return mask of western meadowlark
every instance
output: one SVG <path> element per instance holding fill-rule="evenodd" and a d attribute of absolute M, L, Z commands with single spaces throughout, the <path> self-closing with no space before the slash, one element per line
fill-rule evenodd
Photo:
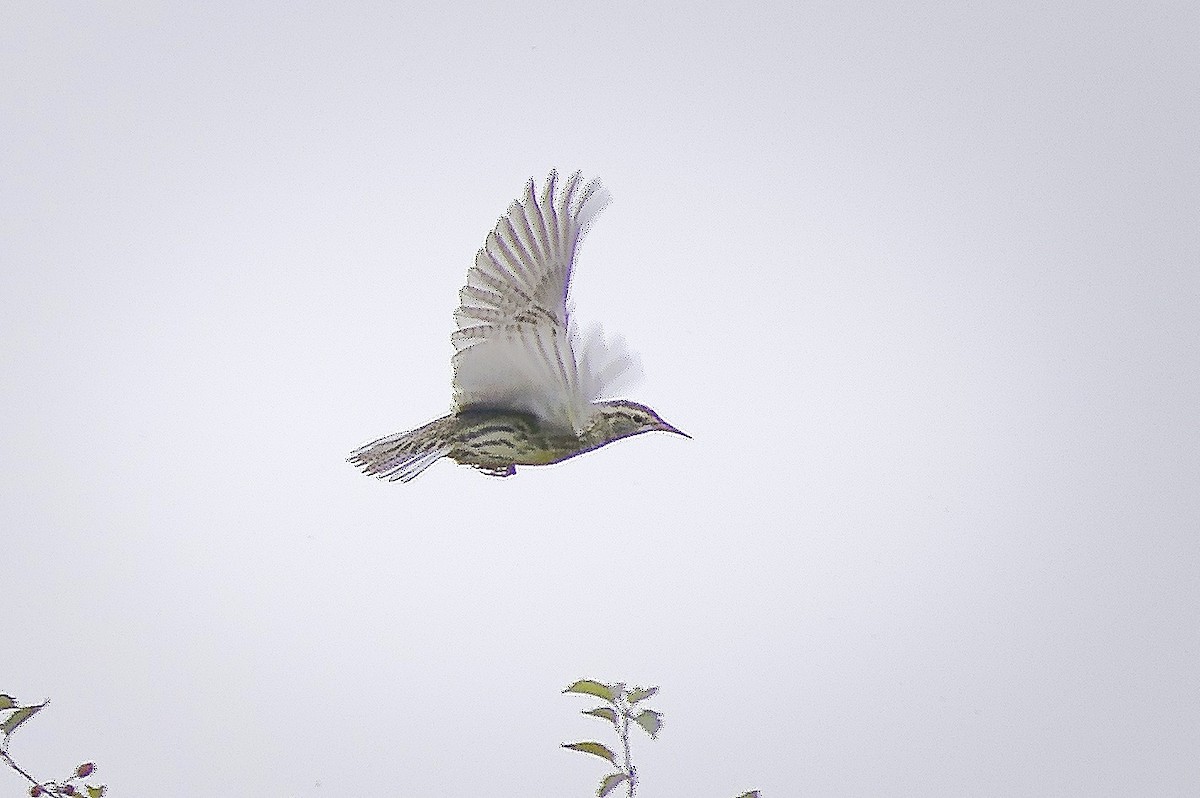
<path fill-rule="evenodd" d="M 454 411 L 417 429 L 380 438 L 353 451 L 347 460 L 368 475 L 408 482 L 443 456 L 495 476 L 511 476 L 519 465 L 552 464 L 639 433 L 658 430 L 685 435 L 644 405 L 622 400 L 601 401 L 632 368 L 631 358 L 619 342 L 609 346 L 597 329 L 584 343 L 571 320 L 567 299 L 571 272 L 582 236 L 597 213 L 607 205 L 610 197 L 597 178 L 586 183 L 577 171 L 560 191 L 556 172 L 551 171 L 539 197 L 530 178 L 522 199 L 513 202 L 488 236 L 467 276 L 455 317 L 458 329 L 452 334 Z"/>

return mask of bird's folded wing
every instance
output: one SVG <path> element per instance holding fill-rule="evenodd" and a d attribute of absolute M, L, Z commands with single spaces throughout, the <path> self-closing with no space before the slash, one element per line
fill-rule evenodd
<path fill-rule="evenodd" d="M 453 360 L 456 409 L 477 406 L 508 408 L 530 413 L 552 426 L 580 431 L 586 426 L 592 401 L 605 382 L 600 374 L 590 373 L 591 361 L 582 364 L 577 357 L 575 337 L 568 318 L 567 293 L 573 261 L 581 238 L 593 218 L 607 203 L 610 197 L 597 179 L 584 183 L 580 173 L 573 174 L 559 191 L 555 172 L 551 172 L 539 197 L 532 180 L 528 181 L 523 199 L 513 203 L 488 236 L 460 294 L 461 304 L 455 314 L 457 329 L 452 338 L 456 351 Z"/>

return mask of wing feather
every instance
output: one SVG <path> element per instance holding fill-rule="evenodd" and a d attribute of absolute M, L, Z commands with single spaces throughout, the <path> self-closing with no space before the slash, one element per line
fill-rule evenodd
<path fill-rule="evenodd" d="M 560 191 L 556 172 L 550 173 L 539 196 L 532 178 L 527 182 L 522 199 L 512 203 L 487 238 L 468 274 L 455 315 L 457 329 L 452 338 L 456 351 L 453 359 L 456 410 L 474 406 L 504 407 L 530 413 L 553 426 L 582 432 L 591 417 L 593 401 L 601 396 L 614 372 L 612 358 L 577 357 L 579 341 L 570 322 L 567 300 L 571 272 L 581 239 L 591 221 L 608 204 L 609 196 L 598 179 L 585 182 L 579 172 L 572 174 Z"/>

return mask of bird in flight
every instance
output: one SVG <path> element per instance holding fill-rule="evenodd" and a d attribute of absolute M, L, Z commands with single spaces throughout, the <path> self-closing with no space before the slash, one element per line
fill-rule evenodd
<path fill-rule="evenodd" d="M 513 476 L 517 466 L 553 464 L 635 434 L 658 430 L 687 436 L 646 406 L 626 400 L 605 400 L 632 370 L 631 358 L 621 345 L 609 345 L 597 330 L 584 340 L 571 320 L 568 299 L 570 277 L 583 233 L 611 198 L 598 179 L 585 182 L 577 171 L 560 188 L 557 174 L 551 171 L 539 195 L 531 178 L 521 199 L 514 201 L 487 237 L 461 291 L 453 340 L 453 412 L 414 430 L 382 437 L 353 451 L 347 460 L 366 474 L 389 480 L 410 481 L 443 456 L 493 476 Z"/>

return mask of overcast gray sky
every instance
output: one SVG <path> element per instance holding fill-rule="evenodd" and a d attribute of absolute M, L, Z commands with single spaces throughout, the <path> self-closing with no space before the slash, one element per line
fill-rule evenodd
<path fill-rule="evenodd" d="M 1195 3 L 785 3 L 714 6 L 652 2 L 445 4 L 48 3 L 8 1 L 0 13 L 0 509 L 5 595 L 1 692 L 54 703 L 13 738 L 13 754 L 47 777 L 94 758 L 113 796 L 588 795 L 603 764 L 557 746 L 604 732 L 562 688 L 579 677 L 662 685 L 663 735 L 636 745 L 645 796 L 731 796 L 756 786 L 769 795 L 1194 795 L 1200 792 L 1200 146 L 1200 14 Z M 342 461 L 352 447 L 447 412 L 453 307 L 476 248 L 527 179 L 554 169 L 601 177 L 615 198 L 584 242 L 574 292 L 578 318 L 623 334 L 642 358 L 646 379 L 629 393 L 695 438 L 646 435 L 501 481 L 443 461 L 408 485 L 375 482 Z M 5 770 L 0 793 L 18 795 L 23 784 Z"/>

